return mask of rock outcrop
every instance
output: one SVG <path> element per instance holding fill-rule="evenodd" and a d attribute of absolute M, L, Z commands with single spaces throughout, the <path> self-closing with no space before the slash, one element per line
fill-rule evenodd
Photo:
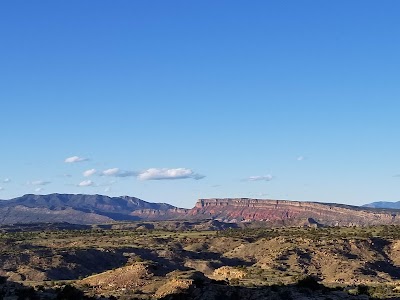
<path fill-rule="evenodd" d="M 278 225 L 302 225 L 312 220 L 314 224 L 320 224 L 332 226 L 348 226 L 386 224 L 400 224 L 400 210 L 386 209 L 373 209 L 369 208 L 338 204 L 281 200 L 270 200 L 239 198 L 231 199 L 200 199 L 189 213 L 190 217 L 211 218 L 226 222 L 245 222 L 260 221 L 272 223 Z"/>

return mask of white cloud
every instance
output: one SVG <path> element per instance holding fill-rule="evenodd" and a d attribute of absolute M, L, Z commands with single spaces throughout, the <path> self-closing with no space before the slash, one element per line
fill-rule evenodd
<path fill-rule="evenodd" d="M 269 175 L 259 176 L 251 176 L 247 178 L 247 181 L 271 181 L 273 178 L 273 176 L 268 174 Z"/>
<path fill-rule="evenodd" d="M 128 177 L 137 176 L 138 174 L 137 172 L 131 171 L 122 170 L 118 168 L 112 168 L 110 169 L 104 170 L 102 173 L 102 175 L 106 176 L 123 177 Z"/>
<path fill-rule="evenodd" d="M 0 191 L 3 191 L 5 189 L 2 187 L 0 187 Z"/>
<path fill-rule="evenodd" d="M 95 183 L 91 180 L 85 180 L 81 182 L 78 184 L 78 186 L 83 187 L 93 186 L 94 184 Z"/>
<path fill-rule="evenodd" d="M 150 168 L 138 174 L 138 179 L 143 180 L 165 180 L 180 179 L 184 179 L 191 178 L 197 180 L 204 178 L 205 176 L 198 174 L 194 172 L 190 169 L 184 168 L 169 169 L 165 168 L 157 169 L 159 168 Z"/>
<path fill-rule="evenodd" d="M 306 159 L 304 156 L 298 156 L 297 159 L 297 161 L 302 161 Z"/>
<path fill-rule="evenodd" d="M 35 193 L 36 191 L 38 193 L 43 191 L 44 189 L 41 187 L 39 187 L 35 189 Z"/>
<path fill-rule="evenodd" d="M 96 169 L 91 169 L 84 171 L 83 174 L 84 177 L 89 177 L 93 175 L 97 172 Z"/>
<path fill-rule="evenodd" d="M 107 187 L 104 189 L 104 193 L 105 191 L 106 193 L 111 191 L 111 187 Z"/>
<path fill-rule="evenodd" d="M 6 178 L 2 181 L 5 183 L 7 183 L 11 182 L 11 179 L 10 178 Z"/>
<path fill-rule="evenodd" d="M 83 158 L 78 156 L 74 156 L 66 158 L 64 162 L 67 163 L 74 163 L 86 161 L 88 160 L 87 158 Z"/>
<path fill-rule="evenodd" d="M 47 185 L 51 183 L 50 181 L 38 180 L 29 182 L 27 183 L 31 185 L 40 186 Z"/>
<path fill-rule="evenodd" d="M 102 173 L 103 175 L 108 176 L 113 176 L 115 175 L 120 171 L 119 168 L 112 168 L 110 169 L 104 170 Z"/>

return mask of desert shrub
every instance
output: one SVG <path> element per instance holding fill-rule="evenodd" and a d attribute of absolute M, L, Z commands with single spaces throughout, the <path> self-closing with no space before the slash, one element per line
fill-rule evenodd
<path fill-rule="evenodd" d="M 390 286 L 384 285 L 380 285 L 376 286 L 369 286 L 368 288 L 368 292 L 370 296 L 376 297 L 381 296 L 385 296 L 391 294 L 393 291 L 393 287 L 389 285 Z"/>
<path fill-rule="evenodd" d="M 368 286 L 364 285 L 361 285 L 357 286 L 357 294 L 360 295 L 365 295 L 369 296 L 370 295 L 369 288 Z"/>
<path fill-rule="evenodd" d="M 35 288 L 39 291 L 45 291 L 45 287 L 42 285 L 40 285 Z"/>
<path fill-rule="evenodd" d="M 263 274 L 264 270 L 262 269 L 260 269 L 256 271 L 256 275 L 260 275 L 259 276 Z"/>
<path fill-rule="evenodd" d="M 240 265 L 235 268 L 241 271 L 247 272 L 247 266 L 243 265 Z"/>
<path fill-rule="evenodd" d="M 308 275 L 303 278 L 299 279 L 297 283 L 297 286 L 303 288 L 307 288 L 311 290 L 316 290 L 321 289 L 322 285 L 318 282 L 320 280 L 316 277 L 311 275 Z"/>
<path fill-rule="evenodd" d="M 274 284 L 270 286 L 272 291 L 274 292 L 278 292 L 279 290 L 279 286 L 276 284 Z"/>
<path fill-rule="evenodd" d="M 72 299 L 77 300 L 86 299 L 83 292 L 80 290 L 70 285 L 66 285 L 63 289 L 58 292 L 56 300 L 68 300 Z"/>

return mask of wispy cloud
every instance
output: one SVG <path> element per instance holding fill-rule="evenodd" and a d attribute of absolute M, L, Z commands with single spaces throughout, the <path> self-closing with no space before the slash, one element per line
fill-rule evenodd
<path fill-rule="evenodd" d="M 307 158 L 303 156 L 299 156 L 295 159 L 298 161 L 302 161 L 306 159 Z"/>
<path fill-rule="evenodd" d="M 93 175 L 97 172 L 96 169 L 91 169 L 84 171 L 83 174 L 84 177 L 89 177 Z"/>
<path fill-rule="evenodd" d="M 400 177 L 400 174 L 397 174 L 392 177 Z"/>
<path fill-rule="evenodd" d="M 205 177 L 204 175 L 198 174 L 193 171 L 193 170 L 185 168 L 178 168 L 174 169 L 160 168 L 162 169 L 156 168 L 150 168 L 138 174 L 138 179 L 143 180 L 164 180 L 183 179 L 187 179 L 191 178 L 192 179 L 199 180 Z"/>
<path fill-rule="evenodd" d="M 113 176 L 119 172 L 119 168 L 109 168 L 111 169 L 104 170 L 102 173 L 103 175 L 108 176 Z"/>
<path fill-rule="evenodd" d="M 105 176 L 124 177 L 133 177 L 138 175 L 138 173 L 139 172 L 122 170 L 118 168 L 113 168 L 105 170 L 101 173 L 101 174 Z"/>
<path fill-rule="evenodd" d="M 244 180 L 247 181 L 270 181 L 274 178 L 273 176 L 268 174 L 269 175 L 257 176 L 251 176 Z"/>
<path fill-rule="evenodd" d="M 0 187 L 0 191 L 3 191 L 5 189 L 2 187 Z"/>
<path fill-rule="evenodd" d="M 7 183 L 11 182 L 11 179 L 10 178 L 6 178 L 2 181 L 5 183 Z"/>
<path fill-rule="evenodd" d="M 36 186 L 42 186 L 47 185 L 51 183 L 50 181 L 38 180 L 34 181 L 28 182 L 28 184 Z"/>
<path fill-rule="evenodd" d="M 93 186 L 96 184 L 91 180 L 85 180 L 81 182 L 77 185 L 80 187 L 84 187 Z"/>
<path fill-rule="evenodd" d="M 64 162 L 67 163 L 75 163 L 79 162 L 88 161 L 88 159 L 87 158 L 83 158 L 78 156 L 74 156 L 66 158 Z"/>
<path fill-rule="evenodd" d="M 111 191 L 111 187 L 107 187 L 104 189 L 104 193 L 105 191 L 106 193 Z"/>
<path fill-rule="evenodd" d="M 43 191 L 44 189 L 41 187 L 39 187 L 35 189 L 35 193 L 36 191 L 38 193 Z"/>

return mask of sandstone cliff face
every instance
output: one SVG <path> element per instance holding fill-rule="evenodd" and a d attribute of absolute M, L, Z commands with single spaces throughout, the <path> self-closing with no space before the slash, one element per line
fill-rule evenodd
<path fill-rule="evenodd" d="M 268 200 L 241 198 L 231 198 L 227 199 L 200 199 L 192 210 L 189 211 L 189 216 L 196 217 L 212 218 L 224 221 L 233 222 L 238 222 L 261 221 L 279 224 L 294 225 L 299 225 L 305 221 L 316 224 L 322 224 L 332 226 L 371 225 L 380 224 L 400 224 L 400 210 L 394 210 L 372 209 L 346 205 L 280 200 Z"/>

